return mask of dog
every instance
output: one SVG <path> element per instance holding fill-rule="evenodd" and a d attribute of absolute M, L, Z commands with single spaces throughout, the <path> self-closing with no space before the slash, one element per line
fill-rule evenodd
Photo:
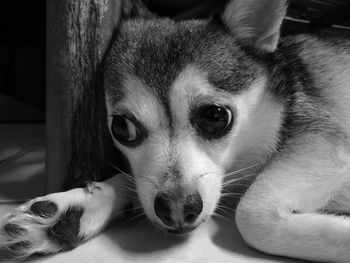
<path fill-rule="evenodd" d="M 225 185 L 237 180 L 237 174 L 252 181 L 236 208 L 235 220 L 240 233 L 247 244 L 265 253 L 319 262 L 350 262 L 350 183 L 350 35 L 325 34 L 315 35 L 303 34 L 280 38 L 280 26 L 288 8 L 285 0 L 230 0 L 221 13 L 206 20 L 173 21 L 165 18 L 149 17 L 149 12 L 140 10 L 135 13 L 146 15 L 133 18 L 123 18 L 103 63 L 103 79 L 107 112 L 106 119 L 113 142 L 130 163 L 131 175 L 115 167 L 119 174 L 103 182 L 91 182 L 84 188 L 78 188 L 37 198 L 21 205 L 4 218 L 0 232 L 0 247 L 16 259 L 23 259 L 35 253 L 52 253 L 73 248 L 99 234 L 112 218 L 124 213 L 136 195 L 148 219 L 163 230 L 176 234 L 188 233 L 207 220 L 214 214 Z"/>

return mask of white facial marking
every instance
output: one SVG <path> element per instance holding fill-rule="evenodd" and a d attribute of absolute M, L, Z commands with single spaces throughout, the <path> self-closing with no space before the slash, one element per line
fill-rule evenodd
<path fill-rule="evenodd" d="M 230 145 L 222 156 L 223 165 L 226 169 L 231 170 L 238 169 L 243 166 L 263 161 L 267 158 L 267 154 L 274 150 L 277 143 L 280 125 L 282 116 L 281 115 L 282 109 L 272 101 L 265 88 L 266 84 L 266 79 L 262 77 L 255 80 L 248 89 L 241 94 L 233 97 L 233 102 L 236 106 L 238 113 L 235 120 L 236 126 L 235 135 L 229 143 Z M 245 163 L 238 164 L 231 161 L 245 159 Z"/>
<path fill-rule="evenodd" d="M 133 115 L 147 130 L 149 135 L 141 145 L 135 148 L 125 146 L 114 139 L 115 145 L 126 157 L 130 163 L 135 182 L 139 197 L 145 212 L 152 221 L 157 222 L 157 217 L 155 216 L 153 207 L 155 194 L 159 184 L 158 182 L 159 174 L 166 169 L 167 160 L 168 138 L 168 121 L 163 108 L 157 99 L 143 83 L 136 77 L 128 77 L 123 82 L 123 97 L 116 105 L 112 105 L 112 99 L 106 95 L 106 101 L 108 117 L 108 127 L 111 127 L 113 114 L 119 114 L 128 113 Z"/>
<path fill-rule="evenodd" d="M 203 210 L 201 215 L 198 220 L 206 219 L 213 214 L 220 196 L 224 169 L 220 163 L 220 156 L 219 152 L 225 149 L 220 139 L 215 142 L 208 142 L 199 136 L 191 125 L 190 121 L 191 111 L 194 106 L 200 106 L 204 104 L 227 105 L 231 105 L 231 98 L 225 94 L 221 94 L 213 88 L 207 79 L 206 74 L 198 69 L 194 66 L 189 66 L 182 71 L 175 80 L 172 86 L 169 96 L 171 110 L 173 118 L 174 136 L 175 143 L 177 144 L 178 159 L 178 165 L 181 169 L 181 173 L 183 177 L 183 188 L 196 188 L 191 191 L 199 191 L 203 202 Z M 228 138 L 232 137 L 229 133 Z"/>

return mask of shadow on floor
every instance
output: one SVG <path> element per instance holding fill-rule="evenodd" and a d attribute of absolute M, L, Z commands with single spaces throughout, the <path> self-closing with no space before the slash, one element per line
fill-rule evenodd
<path fill-rule="evenodd" d="M 113 223 L 107 230 L 104 234 L 108 237 L 122 248 L 128 252 L 137 253 L 151 253 L 157 251 L 168 249 L 171 247 L 178 246 L 185 243 L 188 239 L 188 235 L 174 235 L 166 232 L 152 225 L 145 217 L 132 220 L 132 216 L 131 219 L 126 219 L 126 221 L 119 220 Z"/>

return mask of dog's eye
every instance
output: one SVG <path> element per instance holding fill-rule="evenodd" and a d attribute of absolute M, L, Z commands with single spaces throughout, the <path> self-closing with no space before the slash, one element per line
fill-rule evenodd
<path fill-rule="evenodd" d="M 208 139 L 217 139 L 227 134 L 232 127 L 233 120 L 233 116 L 232 112 L 229 108 L 221 106 L 215 105 L 206 105 L 199 108 L 194 114 L 191 119 L 192 124 L 196 129 L 198 133 Z"/>
<path fill-rule="evenodd" d="M 114 115 L 113 118 L 111 129 L 112 133 L 116 140 L 117 140 L 122 144 L 126 146 L 135 147 L 139 145 L 144 139 L 146 134 L 143 130 L 138 122 L 132 118 L 127 117 L 122 115 Z"/>

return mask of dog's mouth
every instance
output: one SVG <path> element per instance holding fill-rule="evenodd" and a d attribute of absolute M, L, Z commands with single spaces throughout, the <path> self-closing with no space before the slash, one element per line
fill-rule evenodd
<path fill-rule="evenodd" d="M 169 233 L 176 235 L 183 235 L 188 234 L 198 228 L 201 224 L 205 222 L 207 220 L 202 219 L 200 220 L 194 224 L 188 225 L 184 224 L 186 225 L 181 224 L 175 227 L 163 227 L 163 229 Z"/>
<path fill-rule="evenodd" d="M 179 235 L 186 234 L 192 231 L 198 227 L 196 226 L 189 226 L 185 227 L 171 228 L 166 229 L 166 231 L 172 234 Z"/>

